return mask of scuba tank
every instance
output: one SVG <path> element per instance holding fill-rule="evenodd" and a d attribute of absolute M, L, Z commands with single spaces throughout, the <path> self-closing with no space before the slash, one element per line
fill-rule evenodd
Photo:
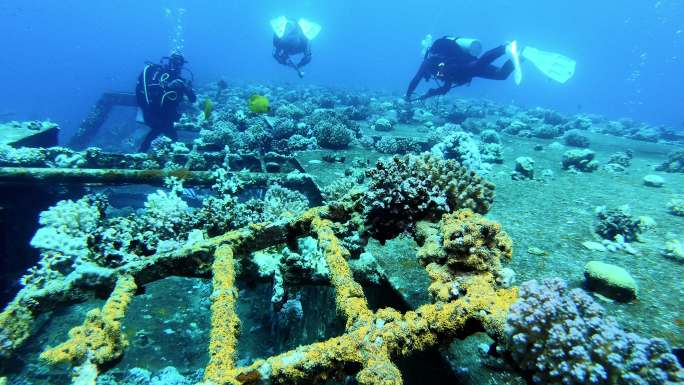
<path fill-rule="evenodd" d="M 478 58 L 482 51 L 482 46 L 481 42 L 477 39 L 471 38 L 456 38 L 454 41 L 462 48 L 471 55 Z"/>

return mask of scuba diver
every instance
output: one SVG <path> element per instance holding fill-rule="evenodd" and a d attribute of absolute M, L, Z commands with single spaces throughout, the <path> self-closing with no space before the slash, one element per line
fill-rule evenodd
<path fill-rule="evenodd" d="M 274 32 L 273 43 L 273 56 L 279 64 L 285 65 L 294 69 L 300 78 L 303 78 L 304 74 L 301 69 L 310 62 L 312 57 L 311 50 L 311 41 L 317 36 L 321 29 L 320 25 L 311 22 L 305 19 L 301 19 L 296 22 L 281 16 L 271 21 L 271 26 Z M 296 65 L 290 55 L 299 55 L 303 55 Z"/>
<path fill-rule="evenodd" d="M 141 144 L 139 151 L 146 152 L 149 148 L 152 141 L 160 135 L 165 135 L 175 141 L 178 135 L 173 124 L 181 118 L 177 108 L 185 95 L 192 104 L 196 101 L 196 96 L 192 88 L 191 81 L 183 79 L 181 73 L 184 64 L 187 63 L 182 54 L 174 53 L 169 57 L 164 57 L 159 64 L 147 64 L 138 78 L 136 89 L 136 98 L 145 124 L 149 126 L 150 130 Z"/>
<path fill-rule="evenodd" d="M 506 80 L 513 72 L 516 84 L 520 84 L 522 80 L 521 59 L 524 59 L 532 64 L 550 79 L 563 84 L 573 77 L 575 72 L 576 62 L 572 59 L 557 53 L 543 51 L 534 47 L 526 46 L 520 53 L 516 41 L 499 46 L 479 56 L 482 49 L 481 43 L 475 39 L 463 38 L 443 37 L 433 42 L 430 34 L 422 42 L 425 52 L 423 61 L 418 71 L 410 83 L 405 98 L 410 102 L 411 98 L 421 79 L 428 80 L 433 79 L 442 84 L 437 88 L 432 88 L 417 100 L 424 100 L 431 97 L 445 94 L 453 88 L 470 83 L 476 77 L 495 80 Z M 497 66 L 492 63 L 505 54 L 509 59 L 501 66 Z"/>
<path fill-rule="evenodd" d="M 434 79 L 441 83 L 440 87 L 431 89 L 417 100 L 424 100 L 433 96 L 444 95 L 453 88 L 461 85 L 468 84 L 476 77 L 495 80 L 505 80 L 517 68 L 513 58 L 517 56 L 517 46 L 515 41 L 495 48 L 478 57 L 481 46 L 477 40 L 448 37 L 445 36 L 434 41 L 425 53 L 424 59 L 418 71 L 410 83 L 405 98 L 411 102 L 411 98 L 421 79 L 427 80 Z M 512 58 L 499 67 L 491 63 L 508 53 Z"/>

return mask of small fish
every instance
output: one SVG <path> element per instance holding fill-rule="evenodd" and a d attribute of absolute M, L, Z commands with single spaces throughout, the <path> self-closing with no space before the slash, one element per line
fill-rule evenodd
<path fill-rule="evenodd" d="M 269 110 L 269 101 L 267 97 L 260 95 L 252 95 L 250 98 L 248 103 L 250 111 L 254 113 L 267 113 Z"/>

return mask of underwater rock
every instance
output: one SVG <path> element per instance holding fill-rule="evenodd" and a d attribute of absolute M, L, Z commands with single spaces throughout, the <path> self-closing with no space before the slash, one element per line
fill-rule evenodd
<path fill-rule="evenodd" d="M 385 118 L 380 118 L 375 121 L 375 122 L 372 126 L 372 127 L 375 131 L 379 131 L 384 132 L 390 131 L 393 129 L 393 125 L 391 121 L 389 119 Z"/>
<path fill-rule="evenodd" d="M 645 186 L 654 187 L 658 188 L 663 186 L 665 184 L 665 180 L 662 176 L 650 174 L 645 176 L 644 175 L 643 182 Z"/>
<path fill-rule="evenodd" d="M 592 172 L 599 168 L 599 163 L 594 160 L 595 152 L 589 149 L 577 150 L 573 149 L 565 152 L 562 159 L 562 168 L 565 170 L 573 170 L 581 172 Z"/>
<path fill-rule="evenodd" d="M 519 300 L 511 307 L 506 325 L 507 343 L 513 359 L 522 369 L 529 372 L 535 384 L 566 384 L 571 385 L 596 384 L 677 384 L 684 380 L 684 373 L 665 340 L 644 338 L 636 334 L 624 331 L 614 319 L 606 316 L 606 311 L 581 289 L 569 290 L 565 282 L 559 278 L 540 281 L 525 282 L 520 289 Z"/>
<path fill-rule="evenodd" d="M 680 263 L 684 263 L 684 243 L 675 239 L 667 241 L 665 245 L 662 250 L 662 255 L 676 262 Z"/>
<path fill-rule="evenodd" d="M 515 170 L 511 175 L 513 180 L 530 180 L 534 178 L 534 166 L 535 162 L 533 158 L 527 157 L 518 157 L 515 161 L 516 165 Z"/>
<path fill-rule="evenodd" d="M 0 124 L 0 147 L 7 146 L 17 148 L 50 147 L 58 145 L 58 137 L 60 129 L 58 125 L 49 121 L 24 121 L 22 122 L 14 121 Z"/>
<path fill-rule="evenodd" d="M 590 261 L 585 265 L 584 270 L 585 281 L 588 288 L 613 299 L 624 302 L 628 302 L 637 298 L 638 292 L 638 287 L 636 282 L 632 276 L 623 268 L 616 265 L 609 264 L 599 261 Z"/>
<path fill-rule="evenodd" d="M 607 249 L 602 243 L 591 241 L 586 241 L 581 244 L 587 249 L 593 251 L 603 252 L 607 251 Z"/>
<path fill-rule="evenodd" d="M 570 130 L 564 134 L 563 138 L 565 145 L 574 147 L 585 148 L 589 147 L 590 143 L 589 138 L 577 130 Z"/>

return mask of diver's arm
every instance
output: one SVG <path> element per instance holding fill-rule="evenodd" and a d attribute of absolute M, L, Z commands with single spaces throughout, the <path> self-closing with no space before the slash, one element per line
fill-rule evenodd
<path fill-rule="evenodd" d="M 191 103 L 195 103 L 197 99 L 197 97 L 190 83 L 188 82 L 186 82 L 186 86 L 185 87 L 184 92 L 186 96 Z"/>
<path fill-rule="evenodd" d="M 444 95 L 450 91 L 452 87 L 452 83 L 450 81 L 446 81 L 441 87 L 437 88 L 433 88 L 429 90 L 424 95 L 420 97 L 420 100 L 424 100 L 434 96 L 439 96 Z"/>
<path fill-rule="evenodd" d="M 408 87 L 405 98 L 410 101 L 412 95 L 420 82 L 421 78 L 424 78 L 427 72 L 427 64 L 425 59 L 421 64 L 419 69 L 411 81 Z"/>
<path fill-rule="evenodd" d="M 282 65 L 293 65 L 289 55 L 286 54 L 284 50 L 276 48 L 274 51 L 273 56 L 278 63 Z"/>

